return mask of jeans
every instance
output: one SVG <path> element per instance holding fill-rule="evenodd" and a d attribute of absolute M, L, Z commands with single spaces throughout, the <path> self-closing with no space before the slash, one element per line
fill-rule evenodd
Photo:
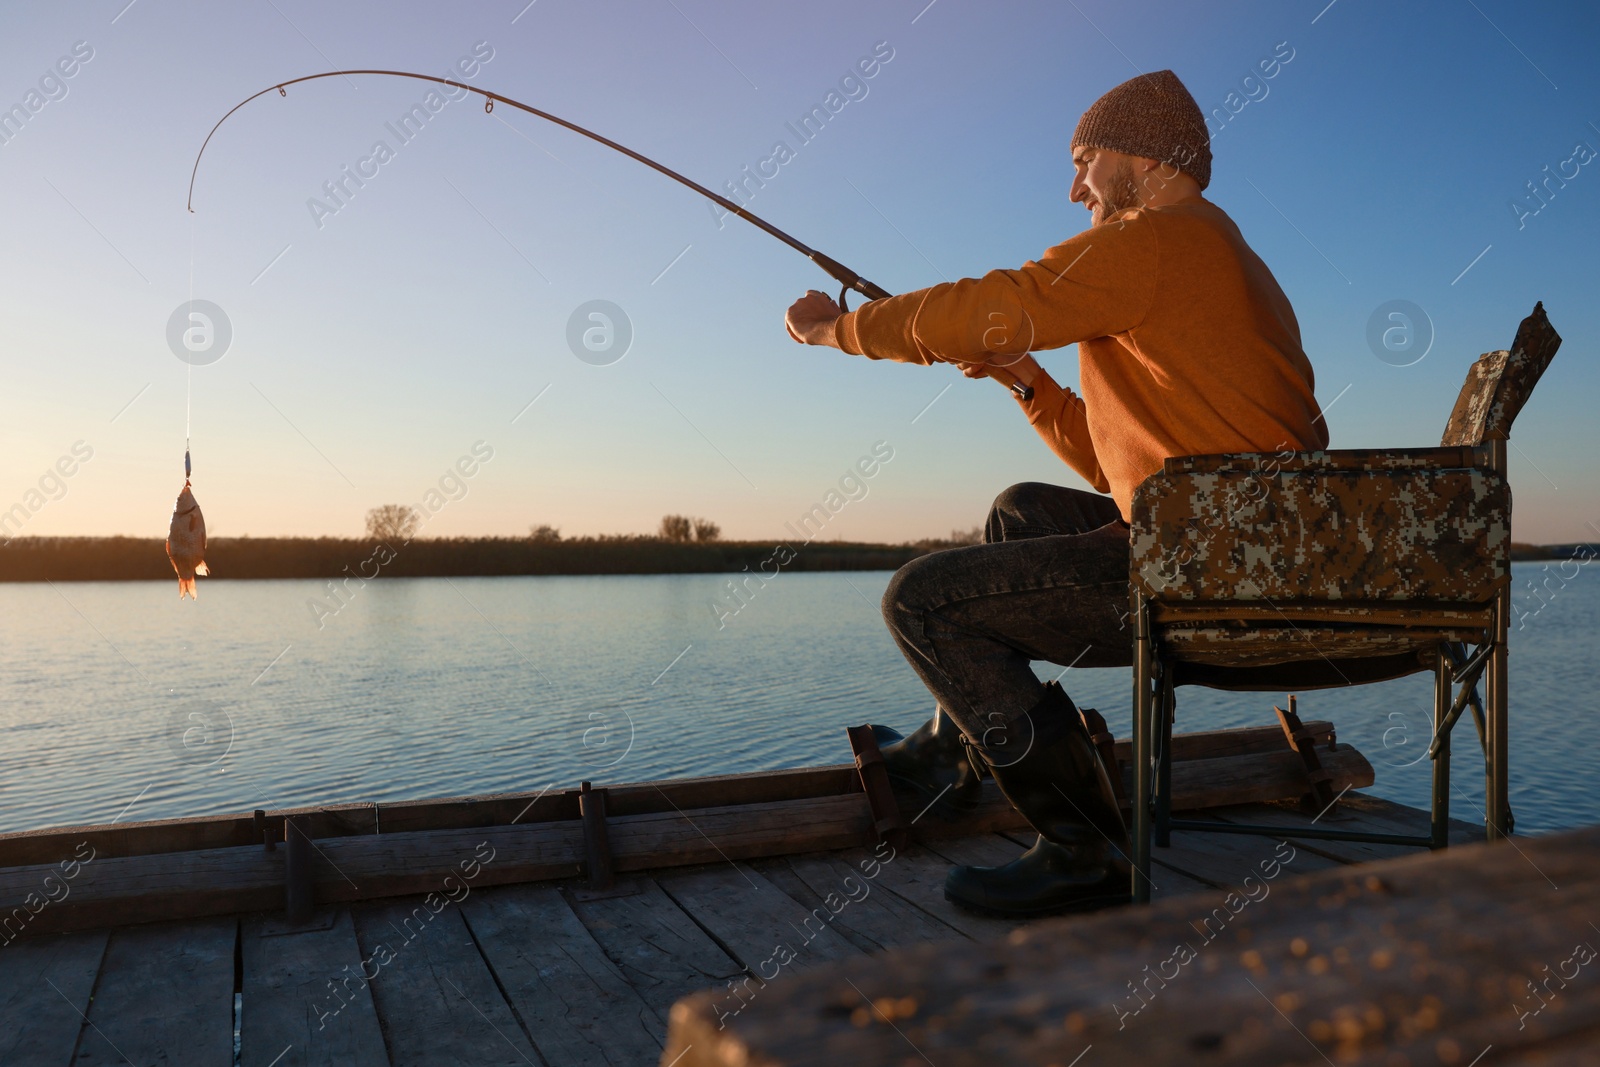
<path fill-rule="evenodd" d="M 1129 530 L 1110 497 L 1039 483 L 1022 483 L 1005 490 L 995 501 L 986 523 L 984 544 L 930 553 L 903 566 L 892 579 L 882 601 L 883 616 L 901 650 L 941 706 L 972 741 L 981 742 L 986 731 L 1035 708 L 1044 690 L 1029 664 L 1033 659 L 1080 667 L 1128 667 L 1132 661 L 1132 632 L 1129 620 Z"/>

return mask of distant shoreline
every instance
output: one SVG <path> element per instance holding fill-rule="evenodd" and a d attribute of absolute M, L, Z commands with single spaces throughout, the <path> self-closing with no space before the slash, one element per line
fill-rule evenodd
<path fill-rule="evenodd" d="M 618 537 L 539 541 L 522 538 L 421 539 L 394 547 L 363 538 L 213 538 L 205 555 L 213 579 L 308 579 L 705 573 L 820 571 L 894 570 L 917 557 L 951 544 L 936 541 L 913 545 L 797 541 L 680 543 L 651 538 Z M 15 538 L 0 548 L 0 582 L 166 580 L 175 576 L 160 538 L 60 538 Z"/>
<path fill-rule="evenodd" d="M 420 539 L 395 548 L 358 538 L 214 538 L 208 547 L 207 560 L 214 579 L 316 579 L 369 578 L 711 573 L 821 571 L 894 570 L 928 552 L 956 546 L 954 541 L 928 541 L 911 544 L 789 541 L 682 543 L 643 537 L 612 537 L 543 541 L 518 538 Z M 0 582 L 166 580 L 174 576 L 161 539 L 121 537 L 101 538 L 25 537 L 0 545 Z M 1600 552 L 1597 544 L 1534 545 L 1513 543 L 1513 562 L 1591 558 Z"/>

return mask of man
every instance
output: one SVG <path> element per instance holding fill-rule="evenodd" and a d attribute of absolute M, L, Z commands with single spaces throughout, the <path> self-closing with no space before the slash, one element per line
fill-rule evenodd
<path fill-rule="evenodd" d="M 1170 456 L 1327 447 L 1327 438 L 1293 309 L 1271 274 L 1224 212 L 1200 196 L 1210 179 L 1211 157 L 1203 114 L 1171 70 L 1136 77 L 1105 94 L 1081 117 L 1070 145 L 1075 172 L 1069 197 L 1091 211 L 1091 228 L 1046 251 L 1037 262 L 870 303 L 844 315 L 826 295 L 813 291 L 790 307 L 786 323 L 795 339 L 881 360 L 961 363 L 969 376 L 1017 377 L 1034 390 L 1022 411 L 1050 448 L 1104 496 L 1030 482 L 1002 492 L 988 516 L 984 544 L 922 556 L 897 572 L 883 599 L 884 615 L 900 648 L 939 702 L 934 719 L 907 738 L 882 730 L 891 777 L 950 810 L 972 802 L 980 783 L 963 757 L 963 742 L 1040 834 L 1036 844 L 1018 860 L 998 868 L 956 867 L 946 881 L 946 897 L 961 906 L 1013 917 L 1126 902 L 1130 888 L 1126 831 L 1109 785 L 1073 704 L 1058 685 L 1041 685 L 1029 661 L 1101 667 L 1130 665 L 1128 522 L 1134 489 Z M 1081 397 L 1059 385 L 1026 353 L 1078 344 Z"/>

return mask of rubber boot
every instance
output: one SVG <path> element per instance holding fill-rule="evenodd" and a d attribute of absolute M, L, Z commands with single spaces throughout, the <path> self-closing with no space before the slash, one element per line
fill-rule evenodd
<path fill-rule="evenodd" d="M 882 753 L 891 784 L 915 805 L 914 818 L 926 809 L 941 819 L 955 819 L 972 810 L 981 796 L 981 777 L 970 760 L 960 731 L 954 721 L 940 708 L 933 717 L 907 737 L 886 726 L 871 726 Z"/>
<path fill-rule="evenodd" d="M 1062 912 L 1090 910 L 1131 901 L 1131 847 L 1109 779 L 1074 705 L 1056 683 L 1050 683 L 1036 708 L 987 733 L 973 751 L 986 761 L 1003 793 L 1040 834 L 1035 845 L 1017 859 L 1001 867 L 958 866 L 951 871 L 945 883 L 945 898 L 967 909 L 1009 918 L 1024 918 Z"/>

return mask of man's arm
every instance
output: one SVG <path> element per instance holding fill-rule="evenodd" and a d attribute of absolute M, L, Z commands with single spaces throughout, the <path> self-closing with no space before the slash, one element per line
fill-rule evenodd
<path fill-rule="evenodd" d="M 972 378 L 995 377 L 1008 386 L 1010 376 L 1034 391 L 1031 400 L 1017 400 L 1032 426 L 1052 451 L 1102 494 L 1110 491 L 1109 483 L 1101 469 L 1087 425 L 1085 404 L 1079 396 L 1057 384 L 1029 353 L 1018 357 L 1002 357 L 989 363 L 962 363 L 963 374 Z M 826 294 L 813 290 L 791 307 L 785 320 L 789 332 L 797 341 L 840 348 L 835 338 L 835 324 L 841 313 L 837 304 Z"/>
<path fill-rule="evenodd" d="M 1091 228 L 1047 250 L 1039 259 L 1014 270 L 1001 270 L 867 303 L 844 315 L 822 294 L 808 294 L 790 310 L 790 330 L 795 339 L 838 348 L 848 353 L 915 364 L 1009 362 L 1031 351 L 1049 350 L 1084 340 L 1127 332 L 1142 322 L 1152 302 L 1159 269 L 1159 252 L 1150 221 L 1133 212 L 1126 220 Z"/>
<path fill-rule="evenodd" d="M 1108 493 L 1111 487 L 1102 470 L 1087 426 L 1086 407 L 1082 399 L 1070 390 L 1060 385 L 1028 354 L 1004 368 L 1033 390 L 1032 399 L 1018 401 L 1030 423 L 1051 450 L 1099 492 Z M 963 372 L 972 377 L 984 376 L 984 365 L 976 364 Z"/>

